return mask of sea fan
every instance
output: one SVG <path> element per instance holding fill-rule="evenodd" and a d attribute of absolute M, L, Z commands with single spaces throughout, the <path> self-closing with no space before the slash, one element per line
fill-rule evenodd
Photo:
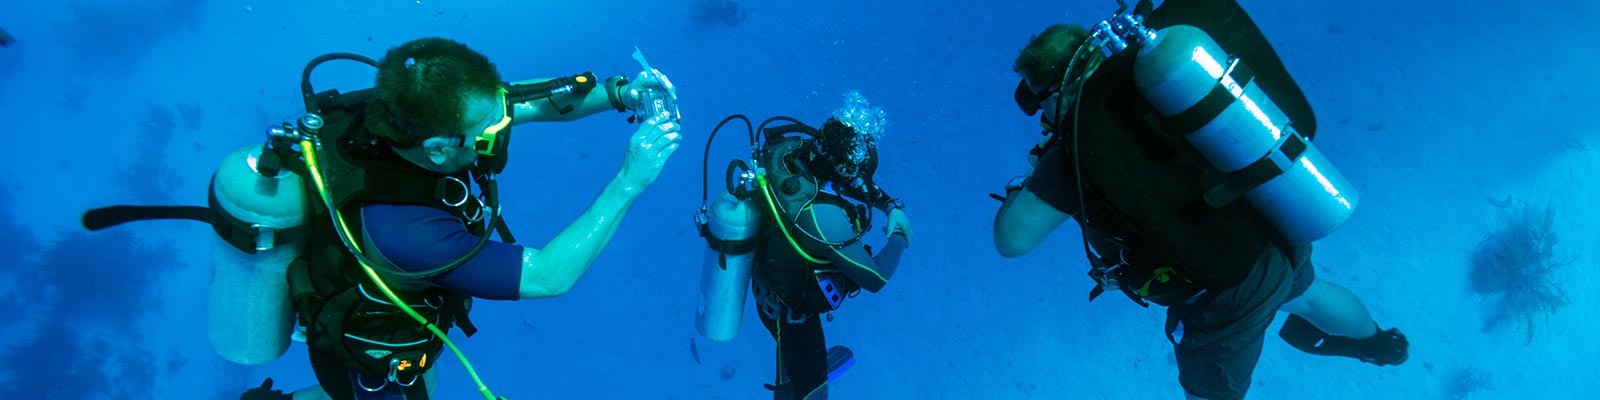
<path fill-rule="evenodd" d="M 1508 208 L 1507 224 L 1484 239 L 1471 254 L 1471 289 L 1492 302 L 1494 309 L 1490 311 L 1483 328 L 1486 332 L 1509 323 L 1523 329 L 1529 343 L 1533 339 L 1538 316 L 1548 317 L 1558 308 L 1568 304 L 1568 298 L 1554 274 L 1557 270 L 1572 263 L 1572 259 L 1562 259 L 1554 253 L 1559 240 L 1553 228 L 1556 215 L 1554 207 L 1550 205 L 1539 207 L 1519 201 L 1515 207 Z"/>

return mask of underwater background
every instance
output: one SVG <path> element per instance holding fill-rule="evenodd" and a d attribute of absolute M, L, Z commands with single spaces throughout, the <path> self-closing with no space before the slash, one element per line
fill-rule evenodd
<path fill-rule="evenodd" d="M 224 154 L 262 140 L 265 127 L 297 116 L 299 73 L 310 58 L 334 51 L 380 57 L 387 48 L 427 35 L 459 39 L 492 58 L 508 81 L 592 71 L 601 76 L 639 71 L 630 55 L 635 45 L 678 86 L 686 140 L 657 183 L 637 202 L 609 248 L 570 294 L 547 300 L 475 303 L 479 335 L 458 341 L 491 390 L 510 399 L 753 399 L 770 397 L 774 344 L 751 310 L 736 340 L 717 344 L 698 337 L 693 322 L 704 246 L 689 218 L 698 205 L 704 140 L 715 123 L 728 114 L 789 115 L 817 125 L 854 89 L 889 113 L 877 181 L 906 202 L 918 236 L 886 290 L 853 298 L 825 325 L 828 341 L 854 349 L 856 366 L 829 386 L 839 399 L 1181 399 L 1162 310 L 1144 309 L 1114 294 L 1091 304 L 1078 229 L 1069 223 L 1026 258 L 1002 259 L 990 236 L 997 203 L 986 196 L 1028 169 L 1024 153 L 1038 137 L 1037 119 L 1020 115 L 1012 101 L 1012 60 L 1030 36 L 1052 23 L 1093 23 L 1117 9 L 1114 1 L 741 1 L 735 14 L 718 14 L 721 1 L 414 1 L 8 1 L 0 10 L 0 26 L 15 39 L 0 51 L 0 228 L 0 361 L 1 397 L 12 399 L 233 399 L 268 376 L 291 390 L 315 383 L 302 344 L 260 368 L 229 364 L 210 350 L 205 323 L 211 228 L 191 222 L 146 222 L 88 234 L 78 223 L 83 210 L 114 204 L 205 204 L 207 180 Z M 1600 3 L 1589 1 L 1242 1 L 1308 97 L 1320 122 L 1317 144 L 1358 189 L 1363 200 L 1353 218 L 1316 246 L 1317 276 L 1349 287 L 1365 301 L 1382 327 L 1399 326 L 1413 343 L 1408 363 L 1383 369 L 1349 359 L 1303 355 L 1269 333 L 1250 399 L 1574 399 L 1595 398 L 1600 264 Z M 522 243 L 538 247 L 580 213 L 619 167 L 630 126 L 622 114 L 602 113 L 577 122 L 519 125 L 502 187 L 508 221 Z M 318 69 L 317 89 L 371 87 L 372 69 L 343 61 Z M 437 399 L 480 399 L 458 362 L 443 360 Z M 748 156 L 740 135 L 725 135 L 710 149 L 714 177 L 729 159 Z"/>

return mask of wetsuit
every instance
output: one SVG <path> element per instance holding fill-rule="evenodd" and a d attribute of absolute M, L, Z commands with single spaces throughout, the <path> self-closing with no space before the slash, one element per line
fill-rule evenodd
<path fill-rule="evenodd" d="M 469 232 L 461 219 L 439 208 L 417 205 L 387 204 L 367 204 L 361 207 L 363 234 L 370 248 L 368 255 L 402 270 L 412 272 L 429 270 L 448 263 L 470 251 L 480 238 Z M 456 269 L 423 279 L 430 285 L 477 298 L 500 300 L 516 300 L 519 294 L 523 247 L 491 240 L 479 254 Z M 322 388 L 335 400 L 420 400 L 428 398 L 425 381 L 419 378 L 410 385 L 398 385 L 381 376 L 366 376 L 347 369 L 333 356 L 312 350 L 310 354 L 311 363 Z M 398 318 L 389 323 L 397 324 L 394 329 L 415 330 L 418 337 L 425 338 L 432 334 L 408 318 Z M 372 294 L 382 300 L 381 294 Z"/>
<path fill-rule="evenodd" d="M 819 315 L 836 309 L 840 301 L 862 288 L 875 292 L 881 289 L 894 272 L 907 243 L 904 236 L 897 233 L 890 236 L 886 245 L 875 255 L 860 241 L 843 246 L 831 246 L 803 234 L 791 235 L 797 243 L 791 244 L 787 236 L 773 228 L 766 231 L 752 287 L 763 323 L 777 342 L 777 381 L 775 399 L 826 399 L 828 382 L 827 347 Z M 794 228 L 828 241 L 843 241 L 856 236 L 854 213 L 865 210 L 855 208 L 847 201 L 824 188 L 814 203 L 799 211 L 794 219 Z M 800 254 L 796 244 L 813 257 L 827 260 L 826 264 L 812 262 Z M 836 296 L 824 291 L 823 285 L 831 285 Z"/>

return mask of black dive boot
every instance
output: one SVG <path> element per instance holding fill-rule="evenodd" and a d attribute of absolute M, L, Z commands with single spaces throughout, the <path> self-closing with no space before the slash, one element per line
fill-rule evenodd
<path fill-rule="evenodd" d="M 1328 334 L 1300 316 L 1290 314 L 1279 333 L 1280 338 L 1301 351 L 1311 354 L 1349 357 L 1380 366 L 1399 365 L 1407 360 L 1409 343 L 1404 335 L 1396 328 L 1380 330 L 1371 337 L 1364 339 L 1356 339 Z"/>
<path fill-rule="evenodd" d="M 240 400 L 292 400 L 293 394 L 285 394 L 280 390 L 272 390 L 273 381 L 271 378 L 267 378 L 260 387 L 250 389 L 241 395 Z"/>

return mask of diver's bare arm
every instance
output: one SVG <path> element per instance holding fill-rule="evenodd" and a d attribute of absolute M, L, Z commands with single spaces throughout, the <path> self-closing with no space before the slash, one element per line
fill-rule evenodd
<path fill-rule="evenodd" d="M 658 178 L 664 164 L 679 146 L 681 138 L 679 134 L 680 126 L 665 115 L 645 120 L 630 138 L 627 154 L 621 170 L 605 187 L 599 197 L 580 217 L 552 239 L 543 250 L 525 249 L 523 267 L 519 293 L 521 298 L 539 298 L 557 296 L 567 292 L 588 269 L 616 232 L 627 210 L 643 191 Z"/>
<path fill-rule="evenodd" d="M 994 239 L 998 252 L 1004 257 L 1020 257 L 1036 249 L 1050 233 L 1066 221 L 1070 219 L 1071 215 L 1056 209 L 1041 199 L 1029 189 L 1024 188 L 1008 195 L 1005 203 L 997 213 L 994 224 Z"/>
<path fill-rule="evenodd" d="M 628 209 L 645 188 L 626 184 L 626 180 L 619 173 L 603 190 L 601 194 L 589 208 L 572 223 L 553 238 L 542 250 L 529 247 L 524 249 L 523 271 L 520 284 L 520 297 L 525 299 L 554 297 L 566 293 L 588 269 L 613 237 Z"/>
<path fill-rule="evenodd" d="M 553 101 L 549 100 L 538 100 L 516 105 L 513 117 L 513 123 L 518 124 L 528 122 L 563 122 L 577 120 L 598 113 L 608 111 L 616 111 L 609 94 L 614 88 L 614 83 L 609 79 L 601 82 L 585 94 L 571 93 L 552 97 Z M 547 81 L 555 78 L 538 78 L 512 83 L 516 84 L 529 84 Z M 570 111 L 564 114 L 557 109 L 557 105 L 564 107 L 573 107 Z"/>

